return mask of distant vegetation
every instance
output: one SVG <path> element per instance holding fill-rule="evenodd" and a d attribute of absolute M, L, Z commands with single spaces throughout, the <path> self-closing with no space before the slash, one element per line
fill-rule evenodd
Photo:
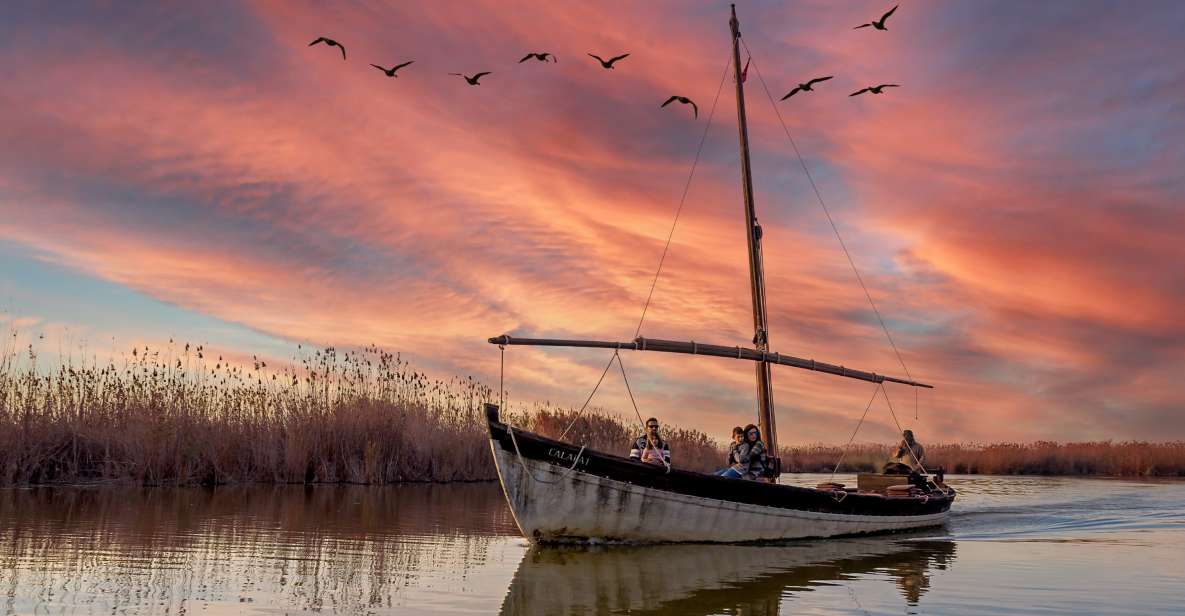
<path fill-rule="evenodd" d="M 462 481 L 495 479 L 481 407 L 497 393 L 474 379 L 431 380 L 395 355 L 374 348 L 341 353 L 332 348 L 313 352 L 290 366 L 270 367 L 258 359 L 244 367 L 194 346 L 163 349 L 135 348 L 127 358 L 104 365 L 63 365 L 48 375 L 36 370 L 35 349 L 6 349 L 0 360 L 0 485 L 116 480 L 146 484 L 300 483 L 305 482 L 384 483 L 406 481 Z M 1103 443 L 1060 444 L 926 445 L 930 463 L 957 473 L 1156 475 L 1185 476 L 1185 443 Z M 624 452 L 640 430 L 635 423 L 595 409 L 578 417 L 565 439 L 604 452 Z M 723 466 L 724 451 L 720 443 L 699 431 L 666 427 L 676 467 L 705 471 Z M 542 406 L 510 413 L 507 419 L 527 430 L 557 437 L 572 422 L 573 410 Z M 829 446 L 784 448 L 784 469 L 793 472 L 831 471 L 842 450 Z M 848 452 L 840 472 L 874 470 L 884 461 L 889 445 L 857 445 Z"/>
<path fill-rule="evenodd" d="M 1185 441 L 1159 443 L 1102 441 L 1069 443 L 1042 442 L 1030 443 L 1001 443 L 988 445 L 966 444 L 926 444 L 926 468 L 943 467 L 948 473 L 1006 475 L 1096 475 L 1119 476 L 1185 476 Z M 832 472 L 843 448 L 829 445 L 813 445 L 802 447 L 783 447 L 783 466 L 796 472 Z M 890 445 L 860 444 L 849 448 L 839 472 L 870 472 L 879 469 L 884 462 Z"/>

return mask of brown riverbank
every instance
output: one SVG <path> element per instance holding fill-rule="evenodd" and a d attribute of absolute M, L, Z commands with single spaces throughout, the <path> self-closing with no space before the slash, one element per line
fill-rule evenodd
<path fill-rule="evenodd" d="M 481 406 L 497 394 L 474 379 L 431 380 L 396 356 L 373 348 L 358 352 L 317 351 L 293 365 L 275 369 L 260 361 L 248 366 L 233 365 L 194 346 L 169 350 L 138 349 L 120 364 L 66 366 L 46 375 L 31 369 L 36 357 L 20 363 L 11 352 L 0 361 L 0 485 L 101 481 L 119 481 L 146 484 L 302 483 L 307 482 L 373 483 L 494 480 Z M 1158 476 L 1185 476 L 1185 443 L 1101 443 L 970 445 L 928 444 L 929 463 L 957 473 Z M 639 427 L 604 411 L 589 411 L 577 419 L 565 439 L 602 451 L 624 451 L 637 433 Z M 678 467 L 707 472 L 723 465 L 724 447 L 700 431 L 666 427 Z M 789 472 L 829 472 L 840 458 L 841 448 L 825 445 L 783 448 L 784 469 Z M 571 423 L 573 411 L 543 406 L 510 412 L 508 418 L 525 429 L 556 437 Z M 866 444 L 852 447 L 844 457 L 840 472 L 875 470 L 883 461 L 890 445 Z"/>

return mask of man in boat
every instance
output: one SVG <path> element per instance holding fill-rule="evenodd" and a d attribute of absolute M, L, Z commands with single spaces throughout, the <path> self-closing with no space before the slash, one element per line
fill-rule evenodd
<path fill-rule="evenodd" d="M 729 448 L 729 453 L 726 467 L 715 472 L 714 475 L 735 479 L 742 478 L 743 474 L 746 469 L 742 468 L 739 461 L 739 457 L 743 448 L 747 448 L 744 442 L 745 441 L 744 428 L 737 426 L 732 429 L 732 442 Z"/>
<path fill-rule="evenodd" d="M 891 456 L 884 468 L 884 474 L 895 474 L 908 475 L 915 471 L 921 471 L 925 455 L 923 446 L 917 442 L 911 430 L 904 430 L 902 440 L 895 454 Z"/>
<path fill-rule="evenodd" d="M 669 446 L 661 437 L 659 433 L 659 424 L 657 419 L 652 417 L 646 420 L 645 425 L 646 433 L 636 438 L 630 453 L 630 458 L 644 463 L 669 466 L 671 458 Z"/>

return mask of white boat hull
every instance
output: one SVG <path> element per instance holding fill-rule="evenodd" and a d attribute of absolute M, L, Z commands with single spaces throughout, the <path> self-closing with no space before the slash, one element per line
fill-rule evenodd
<path fill-rule="evenodd" d="M 948 518 L 948 511 L 915 516 L 857 515 L 805 511 L 735 502 L 676 493 L 619 481 L 516 455 L 491 438 L 491 448 L 499 476 L 514 518 L 524 536 L 534 541 L 692 542 L 744 542 L 815 538 L 908 530 L 941 525 Z"/>

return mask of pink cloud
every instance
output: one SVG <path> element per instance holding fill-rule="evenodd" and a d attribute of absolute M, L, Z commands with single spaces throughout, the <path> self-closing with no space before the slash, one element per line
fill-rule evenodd
<path fill-rule="evenodd" d="M 496 375 L 495 352 L 483 339 L 504 332 L 627 339 L 633 334 L 727 51 L 726 16 L 673 23 L 668 6 L 542 4 L 512 12 L 497 4 L 317 8 L 281 3 L 252 7 L 266 69 L 204 62 L 200 51 L 163 44 L 148 58 L 102 37 L 85 59 L 44 45 L 37 68 L 15 67 L 0 99 L 0 138 L 23 147 L 0 156 L 0 237 L 40 251 L 54 261 L 189 309 L 288 339 L 338 345 L 378 344 L 406 351 L 434 370 Z M 1073 149 L 1075 131 L 1094 130 L 1096 112 L 1128 114 L 1138 103 L 1110 98 L 1060 111 L 1057 93 L 1013 89 L 1006 104 L 975 86 L 983 80 L 1040 80 L 1069 64 L 1078 71 L 1131 26 L 1079 48 L 1068 34 L 1042 45 L 1016 34 L 1030 49 L 1015 67 L 978 48 L 974 32 L 936 3 L 901 12 L 893 37 L 849 32 L 870 8 L 808 5 L 741 10 L 747 40 L 773 89 L 820 72 L 838 74 L 827 90 L 780 104 L 914 373 L 941 386 L 921 399 L 926 425 L 941 439 L 1067 438 L 1114 434 L 1117 408 L 1151 417 L 1185 401 L 1171 374 L 1151 367 L 1123 380 L 1102 379 L 1145 350 L 1163 362 L 1181 360 L 1180 346 L 1148 342 L 1147 337 L 1185 338 L 1177 308 L 1182 300 L 1180 185 L 1170 162 L 1127 171 Z M 756 79 L 748 87 L 775 348 L 787 352 L 893 374 L 901 371 L 795 165 Z M 751 336 L 731 83 L 727 83 L 643 333 L 653 336 L 740 344 Z M 719 433 L 751 414 L 752 366 L 709 360 L 628 355 L 648 408 Z M 836 441 L 871 395 L 867 388 L 789 370 L 776 376 L 785 439 Z M 508 368 L 515 399 L 581 403 L 605 357 L 514 348 Z M 700 122 L 657 106 L 671 92 L 692 95 L 700 104 Z M 905 84 L 887 95 L 849 99 L 847 91 L 881 78 Z M 351 61 L 306 43 L 322 33 L 346 42 Z M 613 72 L 598 69 L 586 51 L 633 54 Z M 387 79 L 365 64 L 416 59 L 399 79 Z M 559 64 L 516 65 L 523 52 L 555 52 Z M 445 73 L 494 70 L 478 88 Z M 887 439 L 891 423 L 881 410 L 873 436 Z M 913 395 L 893 388 L 894 402 L 911 411 Z M 1095 426 L 1064 427 L 1083 412 L 1097 419 Z M 619 385 L 604 402 L 626 409 Z M 198 68 L 190 78 L 177 71 L 181 59 Z M 1082 171 L 1100 167 L 1111 172 L 1094 178 Z M 1090 334 L 1113 342 L 1101 349 Z M 1132 437 L 1157 435 L 1143 426 Z"/>

